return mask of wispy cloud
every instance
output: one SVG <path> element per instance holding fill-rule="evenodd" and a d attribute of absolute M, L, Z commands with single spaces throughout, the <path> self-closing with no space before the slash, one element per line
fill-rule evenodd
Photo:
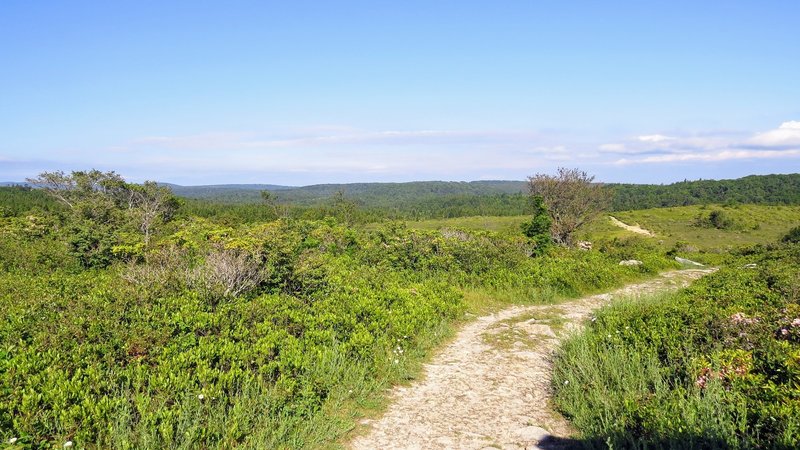
<path fill-rule="evenodd" d="M 523 131 L 453 131 L 449 130 L 373 131 L 361 131 L 349 129 L 338 129 L 335 133 L 325 134 L 312 134 L 281 136 L 260 136 L 242 133 L 214 133 L 184 136 L 151 136 L 132 141 L 126 148 L 155 147 L 169 149 L 204 150 L 212 149 L 245 150 L 292 148 L 317 148 L 357 144 L 381 146 L 385 145 L 454 144 L 464 143 L 475 144 L 483 143 L 496 145 L 521 144 L 534 142 L 540 137 L 540 133 Z"/>
<path fill-rule="evenodd" d="M 782 158 L 796 158 L 800 153 L 800 121 L 789 121 L 782 124 L 776 129 L 756 133 L 743 137 L 739 134 L 707 132 L 700 134 L 669 137 L 658 135 L 639 136 L 623 144 L 605 144 L 600 150 L 612 153 L 624 153 L 636 156 L 627 156 L 614 161 L 619 165 L 689 162 L 713 162 L 737 160 L 773 159 Z"/>
<path fill-rule="evenodd" d="M 179 136 L 147 136 L 114 147 L 111 158 L 130 159 L 133 153 L 142 165 L 179 168 L 183 171 L 202 172 L 217 171 L 254 173 L 273 172 L 330 174 L 334 173 L 373 174 L 385 177 L 396 176 L 457 179 L 465 179 L 469 173 L 507 173 L 506 177 L 523 177 L 532 170 L 545 168 L 557 161 L 569 161 L 574 156 L 559 134 L 527 130 L 359 130 L 347 127 L 335 127 L 256 133 L 213 133 Z"/>
<path fill-rule="evenodd" d="M 637 139 L 642 142 L 655 143 L 667 141 L 676 139 L 675 138 L 659 134 L 655 134 L 651 135 L 646 135 L 638 136 Z"/>
<path fill-rule="evenodd" d="M 604 172 L 615 173 L 623 180 L 646 179 L 647 173 L 664 172 L 665 167 L 692 164 L 692 170 L 715 169 L 726 161 L 734 161 L 744 171 L 752 161 L 763 161 L 772 167 L 783 168 L 800 157 L 800 121 L 787 121 L 774 129 L 756 132 L 706 130 L 691 132 L 676 130 L 632 133 L 613 139 L 597 137 L 586 131 L 520 130 L 362 130 L 346 126 L 325 126 L 254 132 L 219 132 L 184 135 L 147 136 L 100 149 L 64 150 L 60 159 L 51 157 L 25 163 L 11 161 L 0 154 L 0 178 L 21 179 L 43 170 L 63 169 L 68 170 L 92 167 L 117 171 L 134 180 L 155 179 L 196 184 L 227 182 L 281 182 L 285 184 L 300 184 L 312 182 L 435 179 L 463 180 L 481 178 L 523 179 L 532 173 L 552 171 L 559 166 L 594 168 L 600 180 Z M 28 170 L 21 178 L 18 173 Z"/>
<path fill-rule="evenodd" d="M 624 153 L 627 151 L 627 147 L 623 144 L 614 143 L 616 144 L 603 144 L 598 147 L 599 151 L 605 153 Z"/>
<path fill-rule="evenodd" d="M 650 156 L 635 160 L 621 159 L 615 162 L 621 165 L 640 163 L 663 163 L 686 162 L 698 161 L 705 162 L 716 162 L 736 160 L 755 159 L 770 159 L 796 157 L 800 156 L 800 150 L 790 150 L 786 151 L 772 150 L 726 150 L 717 152 L 701 153 L 668 154 L 662 155 Z"/>

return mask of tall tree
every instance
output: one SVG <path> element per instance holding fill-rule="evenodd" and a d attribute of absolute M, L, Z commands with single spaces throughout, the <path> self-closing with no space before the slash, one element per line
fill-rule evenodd
<path fill-rule="evenodd" d="M 346 197 L 343 189 L 339 189 L 333 194 L 332 201 L 332 211 L 335 217 L 342 222 L 348 224 L 352 224 L 357 207 L 356 203 Z"/>
<path fill-rule="evenodd" d="M 28 183 L 45 191 L 58 201 L 72 209 L 78 208 L 82 202 L 101 197 L 106 197 L 116 201 L 121 200 L 126 184 L 123 178 L 113 171 L 104 172 L 95 169 L 88 171 L 74 171 L 68 175 L 64 171 L 43 172 L 36 177 L 27 179 Z"/>
<path fill-rule="evenodd" d="M 62 171 L 41 173 L 38 177 L 27 180 L 30 184 L 45 191 L 58 201 L 67 206 L 69 211 L 70 247 L 75 255 L 87 266 L 105 265 L 111 260 L 112 248 L 118 243 L 119 231 L 126 227 L 133 227 L 142 233 L 145 245 L 149 244 L 153 230 L 163 223 L 170 220 L 179 205 L 178 199 L 174 197 L 170 189 L 151 181 L 146 182 L 140 185 L 127 183 L 120 175 L 114 172 L 102 172 L 98 170 L 74 171 L 68 174 Z"/>
<path fill-rule="evenodd" d="M 552 220 L 551 231 L 552 237 L 555 242 L 564 245 L 571 245 L 574 232 L 608 208 L 612 194 L 602 184 L 594 183 L 594 177 L 579 169 L 559 168 L 557 175 L 537 174 L 528 178 L 528 182 L 530 194 L 534 196 L 540 196 Z"/>
<path fill-rule="evenodd" d="M 132 184 L 127 185 L 128 193 L 128 211 L 135 221 L 138 228 L 144 237 L 144 244 L 148 245 L 150 240 L 151 232 L 159 225 L 170 220 L 179 206 L 179 202 L 168 187 L 159 185 L 151 180 L 140 185 Z"/>

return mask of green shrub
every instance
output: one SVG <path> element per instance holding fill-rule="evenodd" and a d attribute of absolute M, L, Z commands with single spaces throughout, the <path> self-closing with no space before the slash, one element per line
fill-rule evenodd
<path fill-rule="evenodd" d="M 796 245 L 757 249 L 677 295 L 638 301 L 622 302 L 599 311 L 587 330 L 565 343 L 556 360 L 554 379 L 556 405 L 572 420 L 590 446 L 624 448 L 796 448 L 800 443 L 800 340 L 800 312 L 796 293 L 800 287 L 800 248 Z M 755 269 L 742 269 L 744 262 L 757 264 Z"/>
<path fill-rule="evenodd" d="M 553 248 L 542 258 L 530 258 L 532 247 L 526 238 L 463 230 L 413 231 L 400 224 L 387 224 L 371 232 L 355 230 L 331 220 L 311 221 L 289 220 L 222 226 L 205 219 L 185 218 L 145 247 L 126 242 L 122 231 L 109 259 L 95 261 L 70 256 L 70 234 L 55 226 L 39 229 L 37 220 L 15 217 L 0 220 L 0 307 L 5 312 L 0 321 L 0 440 L 15 437 L 27 448 L 53 448 L 70 439 L 80 448 L 245 448 L 316 447 L 352 426 L 335 419 L 390 383 L 400 380 L 446 332 L 448 325 L 462 318 L 465 308 L 462 289 L 478 289 L 515 302 L 542 302 L 612 286 L 671 264 L 638 243 L 605 252 Z M 632 252 L 645 260 L 645 268 L 619 267 L 616 252 Z"/>
<path fill-rule="evenodd" d="M 800 225 L 791 229 L 787 234 L 782 237 L 782 242 L 789 243 L 800 243 Z"/>
<path fill-rule="evenodd" d="M 695 220 L 695 226 L 710 228 L 714 228 L 722 230 L 726 230 L 734 228 L 736 224 L 733 219 L 729 217 L 725 211 L 718 209 L 714 209 L 707 214 L 709 215 L 699 215 Z"/>
<path fill-rule="evenodd" d="M 534 255 L 542 255 L 552 243 L 552 231 L 551 233 L 552 220 L 544 203 L 542 196 L 537 195 L 532 197 L 533 209 L 533 213 L 531 219 L 522 223 L 521 227 L 523 234 L 532 240 L 535 244 L 534 251 Z"/>

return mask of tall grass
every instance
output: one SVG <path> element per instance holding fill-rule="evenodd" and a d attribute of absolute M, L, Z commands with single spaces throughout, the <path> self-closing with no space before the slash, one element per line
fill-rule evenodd
<path fill-rule="evenodd" d="M 787 449 L 800 447 L 800 260 L 800 246 L 776 245 L 766 248 L 752 249 L 732 258 L 731 265 L 700 280 L 684 291 L 668 295 L 621 301 L 598 311 L 586 329 L 570 337 L 555 356 L 553 384 L 555 405 L 579 430 L 581 443 L 588 448 L 702 448 L 739 449 L 762 448 Z M 757 269 L 744 269 L 746 262 Z"/>
<path fill-rule="evenodd" d="M 702 391 L 692 383 L 675 383 L 665 376 L 666 369 L 655 349 L 626 343 L 626 335 L 631 333 L 630 328 L 615 329 L 602 326 L 590 331 L 575 335 L 564 343 L 558 355 L 553 381 L 556 388 L 555 403 L 582 433 L 583 442 L 587 448 L 738 448 L 737 434 L 745 432 L 746 407 L 744 401 L 732 397 L 718 381 L 713 381 Z M 650 313 L 655 303 L 669 301 L 670 297 L 658 296 L 635 301 L 629 300 L 621 301 L 603 312 L 607 315 L 623 315 L 629 317 Z"/>

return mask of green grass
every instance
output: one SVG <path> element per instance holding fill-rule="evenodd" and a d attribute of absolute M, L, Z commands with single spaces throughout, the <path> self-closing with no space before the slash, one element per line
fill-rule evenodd
<path fill-rule="evenodd" d="M 436 219 L 417 221 L 411 221 L 407 222 L 408 226 L 413 229 L 424 230 L 438 230 L 444 228 L 461 228 L 469 230 L 479 230 L 513 234 L 520 234 L 520 227 L 523 221 L 527 220 L 529 216 L 473 216 L 471 217 L 464 217 L 444 219 Z"/>
<path fill-rule="evenodd" d="M 720 252 L 741 246 L 775 242 L 793 227 L 800 225 L 800 206 L 738 205 L 734 206 L 705 205 L 660 208 L 610 213 L 628 225 L 638 225 L 657 234 L 651 239 L 667 251 L 680 242 L 697 251 Z M 469 217 L 406 222 L 411 229 L 436 230 L 447 228 L 494 231 L 505 234 L 519 235 L 522 222 L 528 220 L 528 216 L 477 216 Z M 607 214 L 596 219 L 577 233 L 578 238 L 591 241 L 640 236 L 612 224 Z M 715 209 L 723 211 L 734 223 L 732 228 L 723 230 L 693 226 L 698 216 L 707 215 Z"/>
<path fill-rule="evenodd" d="M 561 311 L 553 308 L 544 310 L 524 313 L 499 322 L 489 329 L 481 336 L 484 342 L 498 349 L 507 349 L 517 345 L 521 345 L 527 348 L 535 348 L 542 343 L 542 339 L 552 338 L 552 336 L 541 334 L 530 334 L 522 324 L 529 321 L 533 321 L 537 325 L 547 325 L 553 333 L 557 334 L 561 332 L 566 322 Z"/>
<path fill-rule="evenodd" d="M 709 205 L 649 209 L 633 211 L 617 212 L 612 215 L 628 225 L 638 225 L 657 234 L 654 240 L 661 241 L 666 248 L 670 248 L 680 241 L 704 251 L 722 251 L 745 245 L 764 244 L 776 241 L 795 226 L 800 225 L 800 206 L 776 206 L 754 205 L 721 206 Z M 634 234 L 614 226 L 607 220 L 598 220 L 583 233 L 590 238 L 610 238 Z M 702 228 L 694 225 L 698 216 L 707 216 L 712 210 L 721 210 L 734 221 L 731 229 Z"/>
<path fill-rule="evenodd" d="M 555 406 L 579 429 L 578 441 L 588 448 L 705 448 L 738 449 L 763 448 L 788 449 L 800 445 L 800 333 L 799 278 L 800 246 L 775 246 L 735 257 L 728 266 L 700 280 L 682 292 L 633 300 L 622 300 L 600 310 L 584 331 L 573 336 L 563 344 L 555 359 L 553 382 Z M 758 269 L 741 270 L 743 262 L 757 262 Z"/>

